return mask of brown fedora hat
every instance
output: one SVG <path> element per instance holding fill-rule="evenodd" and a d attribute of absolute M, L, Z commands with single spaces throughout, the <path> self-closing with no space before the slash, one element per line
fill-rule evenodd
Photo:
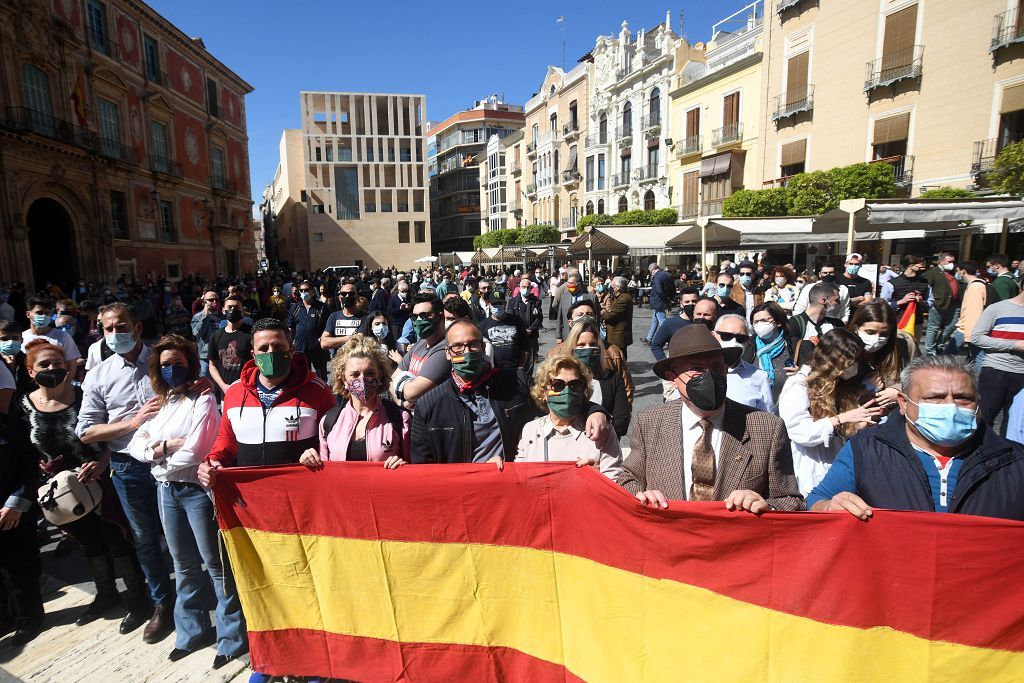
<path fill-rule="evenodd" d="M 670 380 L 665 374 L 675 359 L 713 352 L 721 353 L 727 366 L 731 367 L 739 358 L 742 354 L 743 349 L 735 347 L 723 348 L 718 340 L 704 324 L 689 324 L 676 331 L 670 339 L 667 357 L 655 363 L 652 370 L 659 378 Z"/>

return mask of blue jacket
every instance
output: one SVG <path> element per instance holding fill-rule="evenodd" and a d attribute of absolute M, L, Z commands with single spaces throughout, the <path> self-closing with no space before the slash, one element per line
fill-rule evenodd
<path fill-rule="evenodd" d="M 660 310 L 669 309 L 674 305 L 675 295 L 675 282 L 672 276 L 664 269 L 659 269 L 654 275 L 651 282 L 651 291 L 649 297 L 650 308 Z"/>
<path fill-rule="evenodd" d="M 901 510 L 935 511 L 936 507 L 932 484 L 923 463 L 910 443 L 905 430 L 905 417 L 893 413 L 884 424 L 857 432 L 839 454 L 825 478 L 808 496 L 808 507 L 818 500 L 827 499 L 844 490 L 855 493 L 873 507 Z M 981 422 L 972 450 L 962 458 L 947 506 L 949 512 L 993 517 L 1024 521 L 1024 446 L 1005 439 Z"/>

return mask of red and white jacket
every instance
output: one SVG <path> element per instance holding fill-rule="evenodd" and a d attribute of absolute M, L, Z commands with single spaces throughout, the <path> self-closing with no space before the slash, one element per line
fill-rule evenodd
<path fill-rule="evenodd" d="M 335 403 L 334 397 L 324 382 L 310 370 L 304 355 L 296 354 L 291 357 L 291 371 L 283 389 L 270 408 L 265 408 L 259 398 L 256 387 L 258 370 L 253 360 L 248 361 L 242 369 L 240 380 L 230 386 L 224 397 L 223 414 L 217 438 L 207 460 L 217 461 L 226 466 L 263 466 L 297 463 L 300 455 L 308 448 L 319 449 L 318 427 L 320 419 Z"/>

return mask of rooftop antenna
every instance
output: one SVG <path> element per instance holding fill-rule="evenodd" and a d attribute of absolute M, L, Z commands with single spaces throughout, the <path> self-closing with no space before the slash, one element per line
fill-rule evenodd
<path fill-rule="evenodd" d="M 559 16 L 556 21 L 559 25 L 561 31 L 562 37 L 562 68 L 565 72 L 566 64 L 566 49 L 565 26 L 565 16 Z"/>

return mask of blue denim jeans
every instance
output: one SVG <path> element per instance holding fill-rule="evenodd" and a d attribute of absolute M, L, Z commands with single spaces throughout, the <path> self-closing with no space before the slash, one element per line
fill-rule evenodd
<path fill-rule="evenodd" d="M 228 567 L 222 562 L 217 524 L 212 501 L 203 488 L 197 484 L 178 482 L 165 482 L 158 485 L 161 519 L 174 565 L 177 593 L 174 615 L 176 631 L 176 648 L 192 650 L 210 628 L 209 609 L 212 595 L 216 596 L 217 654 L 235 657 L 248 651 L 247 633 L 238 595 Z"/>
<path fill-rule="evenodd" d="M 666 320 L 666 309 L 653 309 L 652 322 L 648 333 L 645 338 L 649 340 L 653 338 L 661 324 L 663 324 Z"/>
<path fill-rule="evenodd" d="M 111 459 L 112 481 L 131 527 L 137 558 L 146 578 L 154 604 L 169 606 L 176 600 L 170 575 L 170 571 L 160 540 L 163 533 L 157 502 L 157 487 L 149 466 L 122 453 L 113 453 Z"/>
<path fill-rule="evenodd" d="M 946 347 L 950 338 L 956 330 L 956 325 L 959 318 L 959 307 L 942 312 L 933 306 L 929 312 L 926 329 L 925 342 L 925 354 L 934 355 L 945 352 Z"/>

